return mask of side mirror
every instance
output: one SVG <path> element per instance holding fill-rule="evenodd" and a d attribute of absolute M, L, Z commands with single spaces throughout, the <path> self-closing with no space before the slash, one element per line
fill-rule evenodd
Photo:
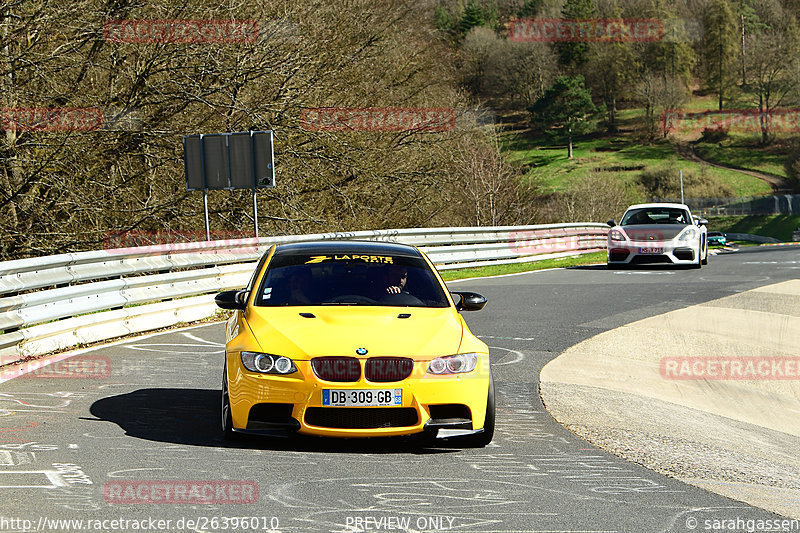
<path fill-rule="evenodd" d="M 607 221 L 607 225 L 611 227 L 613 227 L 617 226 L 617 224 L 615 220 L 611 219 L 612 220 Z"/>
<path fill-rule="evenodd" d="M 698 225 L 702 226 L 706 226 L 708 223 L 707 219 L 701 218 L 700 217 L 697 221 Z"/>
<path fill-rule="evenodd" d="M 229 290 L 218 293 L 215 297 L 215 304 L 222 309 L 231 310 L 244 310 L 246 306 L 246 302 L 247 292 L 240 290 Z"/>
<path fill-rule="evenodd" d="M 473 292 L 452 292 L 460 296 L 460 300 L 456 306 L 458 311 L 475 311 L 480 310 L 485 306 L 487 299 L 481 295 Z"/>

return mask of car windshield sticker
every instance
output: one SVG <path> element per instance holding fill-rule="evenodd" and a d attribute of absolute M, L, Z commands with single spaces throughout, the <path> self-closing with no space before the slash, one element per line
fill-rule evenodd
<path fill-rule="evenodd" d="M 311 256 L 304 264 L 312 264 L 321 263 L 327 261 L 361 261 L 371 263 L 394 264 L 393 257 L 385 256 L 348 254 L 344 255 L 338 255 L 328 256 L 324 255 L 318 256 Z"/>
<path fill-rule="evenodd" d="M 263 293 L 263 299 L 268 299 L 271 297 L 272 287 L 265 287 Z"/>

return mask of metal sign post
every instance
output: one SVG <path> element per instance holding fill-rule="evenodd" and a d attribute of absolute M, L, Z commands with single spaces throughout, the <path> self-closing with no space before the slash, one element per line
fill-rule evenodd
<path fill-rule="evenodd" d="M 183 137 L 184 155 L 187 190 L 203 190 L 206 231 L 206 239 L 210 241 L 210 227 L 208 209 L 207 191 L 211 189 L 252 189 L 254 226 L 255 236 L 259 236 L 258 225 L 257 192 L 259 188 L 275 187 L 273 133 L 269 130 L 229 133 L 189 135 Z"/>
<path fill-rule="evenodd" d="M 208 198 L 207 189 L 203 189 L 204 214 L 205 222 L 206 241 L 210 241 L 210 227 L 208 207 Z"/>
<path fill-rule="evenodd" d="M 258 221 L 257 198 L 256 194 L 258 190 L 254 187 L 252 190 L 253 206 L 253 212 L 254 226 L 255 238 L 257 239 L 259 238 Z"/>

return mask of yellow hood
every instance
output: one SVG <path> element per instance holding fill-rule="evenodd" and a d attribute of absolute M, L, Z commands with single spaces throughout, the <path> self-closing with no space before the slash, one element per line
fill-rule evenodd
<path fill-rule="evenodd" d="M 306 359 L 319 356 L 353 356 L 363 358 L 378 356 L 403 356 L 412 357 L 416 360 L 428 360 L 434 357 L 458 353 L 464 328 L 460 315 L 451 308 L 376 307 L 362 306 L 317 306 L 313 307 L 253 307 L 248 310 L 246 319 L 261 351 L 298 359 Z M 357 348 L 365 348 L 369 352 L 362 357 L 356 354 Z M 303 317 L 299 313 L 312 313 L 314 318 Z M 397 318 L 402 314 L 410 314 L 409 318 Z"/>

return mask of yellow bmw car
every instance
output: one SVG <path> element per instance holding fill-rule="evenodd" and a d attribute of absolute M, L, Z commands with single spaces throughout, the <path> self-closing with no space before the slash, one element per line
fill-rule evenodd
<path fill-rule="evenodd" d="M 229 438 L 241 433 L 280 436 L 299 434 L 336 437 L 371 437 L 421 434 L 426 437 L 456 437 L 467 446 L 486 446 L 493 438 L 495 414 L 494 389 L 487 346 L 470 332 L 459 311 L 480 310 L 487 301 L 481 295 L 469 292 L 449 292 L 429 259 L 418 249 L 408 245 L 351 241 L 324 241 L 274 246 L 263 255 L 246 290 L 221 292 L 215 299 L 220 308 L 234 310 L 226 326 L 226 358 L 222 384 L 222 431 Z"/>

